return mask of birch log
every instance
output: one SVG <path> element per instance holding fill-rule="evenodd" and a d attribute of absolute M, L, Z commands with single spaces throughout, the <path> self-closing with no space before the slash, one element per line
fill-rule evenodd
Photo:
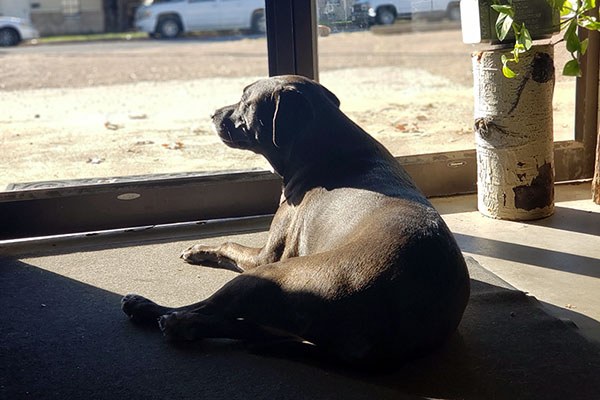
<path fill-rule="evenodd" d="M 473 64 L 475 99 L 474 126 L 476 139 L 478 187 L 478 209 L 485 215 L 496 218 L 514 220 L 528 220 L 546 217 L 552 214 L 554 210 L 553 110 L 552 101 L 554 81 L 553 45 L 536 45 L 528 52 L 522 55 L 518 64 L 511 64 L 518 77 L 510 79 L 503 76 L 501 57 L 507 50 L 492 50 L 473 54 Z"/>

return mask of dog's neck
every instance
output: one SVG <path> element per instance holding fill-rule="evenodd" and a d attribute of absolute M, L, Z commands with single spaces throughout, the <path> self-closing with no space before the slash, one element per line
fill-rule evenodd
<path fill-rule="evenodd" d="M 352 147 L 336 145 L 335 140 L 330 143 L 321 139 L 319 148 L 295 148 L 283 167 L 276 171 L 283 179 L 283 191 L 281 202 L 287 202 L 293 204 L 299 203 L 307 192 L 314 188 L 321 187 L 330 190 L 345 184 L 344 179 L 350 170 L 354 170 L 359 175 L 373 168 L 371 156 L 375 147 L 365 146 Z M 316 134 L 323 134 L 321 131 Z"/>
<path fill-rule="evenodd" d="M 275 167 L 276 171 L 283 179 L 283 193 L 280 200 L 291 204 L 299 204 L 307 192 L 315 188 L 323 188 L 330 190 L 351 184 L 345 181 L 351 170 L 354 178 L 362 176 L 362 179 L 354 179 L 352 183 L 356 189 L 374 190 L 373 185 L 383 189 L 388 195 L 397 196 L 405 196 L 397 191 L 398 187 L 411 187 L 414 192 L 418 192 L 411 179 L 385 147 L 373 138 L 341 112 L 330 123 L 312 127 L 308 134 L 314 137 L 318 136 L 318 140 L 304 140 L 297 142 L 293 148 L 287 154 L 286 161 L 278 166 L 270 163 Z M 344 127 L 344 132 L 334 131 L 323 131 L 323 126 L 334 127 Z M 386 176 L 386 182 L 373 182 L 373 176 L 379 177 Z M 343 123 L 334 120 L 337 118 L 344 119 Z M 344 144 L 340 145 L 339 140 L 345 140 Z M 318 147 L 314 147 L 313 143 L 319 143 Z"/>

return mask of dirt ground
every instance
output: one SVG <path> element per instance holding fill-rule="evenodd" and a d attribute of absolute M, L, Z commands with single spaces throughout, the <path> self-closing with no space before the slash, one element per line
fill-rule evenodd
<path fill-rule="evenodd" d="M 267 75 L 266 39 L 258 37 L 230 36 L 223 38 L 173 40 L 26 46 L 0 52 L 0 144 L 3 151 L 0 160 L 0 190 L 11 183 L 167 173 L 236 170 L 269 167 L 263 159 L 247 152 L 229 149 L 212 133 L 209 116 L 214 109 L 236 101 L 247 84 Z M 319 39 L 320 81 L 338 95 L 342 102 L 342 110 L 397 155 L 404 155 L 474 148 L 472 128 L 473 96 L 470 54 L 475 48 L 462 44 L 459 29 L 438 31 L 382 35 L 366 31 L 333 34 Z M 558 76 L 555 92 L 555 138 L 567 139 L 572 136 L 574 108 L 574 80 Z M 556 56 L 557 69 L 564 64 L 567 55 L 560 51 Z"/>

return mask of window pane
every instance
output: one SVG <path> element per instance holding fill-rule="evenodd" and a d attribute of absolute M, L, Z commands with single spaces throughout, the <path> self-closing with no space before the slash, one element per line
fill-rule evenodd
<path fill-rule="evenodd" d="M 442 152 L 474 148 L 473 117 L 473 84 L 471 53 L 484 48 L 463 44 L 458 11 L 448 5 L 455 2 L 418 2 L 422 13 L 414 14 L 409 2 L 406 10 L 396 10 L 392 13 L 373 12 L 371 17 L 360 5 L 366 2 L 318 0 L 318 13 L 320 25 L 319 52 L 320 81 L 340 97 L 342 110 L 367 131 L 387 146 L 394 155 L 409 155 Z M 568 56 L 561 46 L 556 46 L 557 82 L 555 92 L 555 136 L 557 140 L 573 140 L 575 85 L 574 79 L 564 77 L 559 73 Z M 435 4 L 442 4 L 441 9 L 435 9 Z"/>
<path fill-rule="evenodd" d="M 247 84 L 268 74 L 266 39 L 264 32 L 263 1 L 231 1 L 221 3 L 228 9 L 214 8 L 212 23 L 218 18 L 219 24 L 205 27 L 202 15 L 187 22 L 196 24 L 193 32 L 174 39 L 151 39 L 143 33 L 130 32 L 131 40 L 105 41 L 98 40 L 75 43 L 69 41 L 48 45 L 48 32 L 56 33 L 62 26 L 50 26 L 53 10 L 38 9 L 33 19 L 42 36 L 37 45 L 24 44 L 4 49 L 0 66 L 0 141 L 3 151 L 0 161 L 0 190 L 22 186 L 24 182 L 116 177 L 168 173 L 207 172 L 268 167 L 266 162 L 249 152 L 232 150 L 221 143 L 211 128 L 210 114 L 217 108 L 236 102 Z M 188 2 L 160 2 L 161 7 L 167 4 L 191 6 Z M 119 21 L 123 15 L 116 15 L 111 21 Z M 193 3 L 204 8 L 206 2 Z"/>
<path fill-rule="evenodd" d="M 62 0 L 62 6 L 63 14 L 67 16 L 75 15 L 79 14 L 80 10 L 80 0 Z"/>

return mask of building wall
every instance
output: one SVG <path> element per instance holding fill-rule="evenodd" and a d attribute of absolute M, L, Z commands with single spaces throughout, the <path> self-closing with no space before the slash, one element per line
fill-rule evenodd
<path fill-rule="evenodd" d="M 0 16 L 5 16 L 18 17 L 26 19 L 30 18 L 30 7 L 28 1 L 18 0 L 0 0 Z"/>
<path fill-rule="evenodd" d="M 74 34 L 97 33 L 104 31 L 104 19 L 103 4 L 102 0 L 75 0 L 75 4 L 70 0 L 65 3 L 65 0 L 32 0 L 31 19 L 33 24 L 40 32 L 42 36 L 66 34 Z M 77 11 L 70 13 L 74 9 L 70 9 L 65 5 L 69 2 L 77 5 Z"/>

